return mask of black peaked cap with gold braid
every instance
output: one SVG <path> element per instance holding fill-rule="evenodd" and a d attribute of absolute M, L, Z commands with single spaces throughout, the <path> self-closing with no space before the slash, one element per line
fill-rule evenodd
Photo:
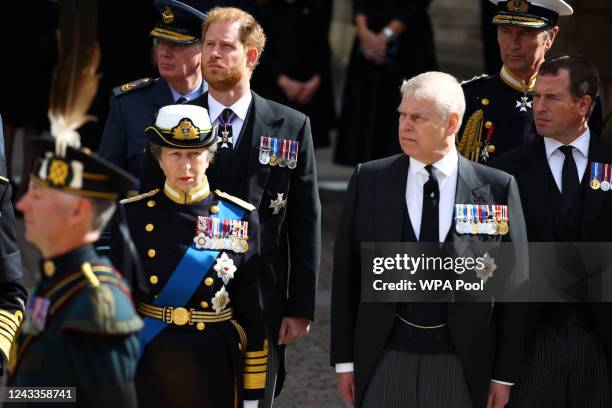
<path fill-rule="evenodd" d="M 154 29 L 150 33 L 151 36 L 180 44 L 190 44 L 200 40 L 201 34 L 201 26 L 205 19 L 205 14 L 198 10 L 186 4 L 173 0 L 156 0 L 154 3 L 155 8 L 160 12 L 159 18 Z"/>
<path fill-rule="evenodd" d="M 539 0 L 535 1 L 529 0 L 510 0 L 506 1 L 494 0 L 489 0 L 498 6 L 492 20 L 492 24 L 500 26 L 513 26 L 537 29 L 555 27 L 560 16 L 571 15 L 574 10 L 563 0 Z"/>

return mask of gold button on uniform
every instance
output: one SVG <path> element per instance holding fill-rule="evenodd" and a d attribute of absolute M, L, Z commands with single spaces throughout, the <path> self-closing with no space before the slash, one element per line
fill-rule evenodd
<path fill-rule="evenodd" d="M 203 309 L 205 309 L 209 307 L 209 305 L 206 301 L 202 301 L 200 304 Z"/>
<path fill-rule="evenodd" d="M 49 278 L 53 276 L 55 272 L 55 266 L 53 262 L 51 261 L 45 261 L 43 267 L 45 276 L 49 277 Z"/>
<path fill-rule="evenodd" d="M 483 98 L 481 101 L 482 105 L 487 106 L 490 102 L 487 98 Z"/>
<path fill-rule="evenodd" d="M 149 249 L 147 252 L 148 257 L 153 258 L 156 256 L 156 251 L 153 249 Z"/>
<path fill-rule="evenodd" d="M 212 285 L 214 281 L 212 277 L 207 277 L 204 281 L 204 282 L 206 286 L 210 286 Z"/>
<path fill-rule="evenodd" d="M 150 223 L 145 226 L 145 230 L 148 232 L 152 232 L 154 229 L 154 225 Z"/>
<path fill-rule="evenodd" d="M 215 214 L 219 213 L 219 209 L 217 205 L 213 205 L 212 207 L 211 205 L 210 212 L 211 214 Z"/>
<path fill-rule="evenodd" d="M 490 121 L 486 121 L 485 124 L 485 128 L 490 129 L 493 127 L 493 123 Z"/>
<path fill-rule="evenodd" d="M 196 326 L 197 330 L 204 330 L 205 326 L 205 323 L 201 322 L 198 322 Z"/>
<path fill-rule="evenodd" d="M 154 285 L 158 283 L 158 277 L 155 275 L 151 275 L 149 279 L 150 283 Z"/>
<path fill-rule="evenodd" d="M 157 203 L 153 200 L 149 200 L 148 202 L 147 200 L 147 206 L 150 208 L 154 207 L 156 204 Z"/>

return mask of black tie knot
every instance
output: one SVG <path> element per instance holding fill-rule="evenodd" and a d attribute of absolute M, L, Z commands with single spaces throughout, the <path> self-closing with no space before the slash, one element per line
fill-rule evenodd
<path fill-rule="evenodd" d="M 187 102 L 187 99 L 181 96 L 181 97 L 177 99 L 176 104 L 183 104 Z"/>
<path fill-rule="evenodd" d="M 222 111 L 221 115 L 221 119 L 224 125 L 229 123 L 228 122 L 233 112 L 230 108 L 226 108 Z"/>
<path fill-rule="evenodd" d="M 565 156 L 566 158 L 574 156 L 572 154 L 574 147 L 570 145 L 563 145 L 558 148 Z"/>

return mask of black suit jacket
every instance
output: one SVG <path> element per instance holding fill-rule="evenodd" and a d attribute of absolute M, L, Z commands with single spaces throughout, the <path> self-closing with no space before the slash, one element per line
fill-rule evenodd
<path fill-rule="evenodd" d="M 543 138 L 539 138 L 531 143 L 513 150 L 491 162 L 491 166 L 501 169 L 515 176 L 518 184 L 527 226 L 528 240 L 534 242 L 555 242 L 555 226 L 552 212 L 541 210 L 551 208 L 551 198 L 547 188 L 550 171 L 547 160 Z M 612 218 L 609 214 L 612 204 L 612 193 L 599 190 L 592 190 L 588 185 L 588 180 L 583 186 L 582 218 L 580 228 L 580 241 L 585 242 L 607 242 L 612 241 Z M 591 308 L 598 325 L 599 331 L 610 355 L 612 351 L 612 314 L 608 303 L 592 303 Z M 604 141 L 597 135 L 591 134 L 588 157 L 588 163 L 584 177 L 589 178 L 590 162 L 612 163 L 612 145 Z M 533 303 L 530 308 L 529 321 L 530 332 L 534 329 L 542 305 Z"/>
<path fill-rule="evenodd" d="M 334 250 L 334 270 L 332 294 L 331 347 L 331 364 L 354 362 L 357 407 L 363 400 L 364 394 L 395 320 L 396 303 L 368 303 L 360 301 L 360 242 L 400 242 L 402 238 L 402 219 L 405 208 L 406 179 L 410 160 L 408 156 L 401 154 L 360 165 L 352 177 Z M 485 406 L 490 379 L 515 382 L 518 371 L 517 362 L 523 342 L 522 322 L 525 308 L 521 305 L 485 303 L 448 303 L 448 327 L 454 344 L 462 363 L 475 406 Z M 516 183 L 510 175 L 468 161 L 460 156 L 455 203 L 505 204 L 509 207 L 510 231 L 503 239 L 526 243 L 525 226 Z M 457 234 L 453 225 L 446 240 L 463 241 L 471 237 Z M 517 244 L 517 251 L 524 251 L 525 246 Z M 490 239 L 502 239 L 500 235 Z"/>

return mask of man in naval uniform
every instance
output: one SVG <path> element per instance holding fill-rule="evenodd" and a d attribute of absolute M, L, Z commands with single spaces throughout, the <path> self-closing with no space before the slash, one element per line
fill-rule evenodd
<path fill-rule="evenodd" d="M 507 174 L 466 160 L 456 152 L 455 139 L 465 107 L 462 89 L 456 79 L 445 73 L 429 72 L 405 81 L 401 89 L 403 97 L 399 109 L 399 142 L 404 153 L 364 164 L 357 168 L 351 179 L 335 243 L 331 319 L 331 361 L 338 374 L 340 395 L 346 402 L 365 408 L 436 407 L 504 407 L 518 375 L 518 362 L 523 342 L 524 308 L 506 303 L 443 303 L 361 302 L 361 242 L 441 242 L 467 243 L 474 239 L 484 242 L 512 242 L 513 263 L 525 255 L 526 233 L 516 180 Z M 500 227 L 498 235 L 473 235 L 460 229 L 452 215 L 456 204 L 500 205 L 501 212 L 509 213 L 508 229 Z"/>
<path fill-rule="evenodd" d="M 5 361 L 9 358 L 10 349 L 16 332 L 22 320 L 27 294 L 22 284 L 22 276 L 21 255 L 16 241 L 14 212 L 11 199 L 12 193 L 11 185 L 7 176 L 7 171 L 4 153 L 4 143 L 1 117 L 0 120 L 0 349 L 2 353 L 0 360 Z"/>
<path fill-rule="evenodd" d="M 157 67 L 161 76 L 155 79 L 144 78 L 119 86 L 113 90 L 113 94 L 110 99 L 110 108 L 99 150 L 100 155 L 139 178 L 142 173 L 142 166 L 145 149 L 148 144 L 148 138 L 144 133 L 144 129 L 153 122 L 158 110 L 165 105 L 188 102 L 200 96 L 207 89 L 201 73 L 201 25 L 205 17 L 201 11 L 175 0 L 156 0 L 154 4 L 159 13 L 159 21 L 150 34 L 153 39 Z"/>
<path fill-rule="evenodd" d="M 491 166 L 504 170 L 516 177 L 523 203 L 529 241 L 538 242 L 612 242 L 612 219 L 609 213 L 612 203 L 611 183 L 612 147 L 588 126 L 588 117 L 592 114 L 598 89 L 598 74 L 592 63 L 579 56 L 564 56 L 545 61 L 540 68 L 533 104 L 538 139 L 514 150 L 492 161 Z M 612 311 L 609 303 L 535 303 L 530 303 L 526 352 L 521 379 L 513 390 L 510 406 L 519 408 L 536 407 L 602 408 L 611 406 L 609 383 L 612 373 Z M 578 269 L 573 262 L 564 263 Z M 573 300 L 582 300 L 573 295 Z"/>
<path fill-rule="evenodd" d="M 472 161 L 486 163 L 488 159 L 498 156 L 533 139 L 535 134 L 533 127 L 533 89 L 539 68 L 559 32 L 557 22 L 559 17 L 573 14 L 572 8 L 563 0 L 490 0 L 498 6 L 491 23 L 497 27 L 497 37 L 503 65 L 499 73 L 477 77 L 462 84 L 466 99 L 466 111 L 457 142 L 460 154 Z M 591 127 L 599 132 L 601 128 L 601 107 L 599 103 L 591 119 Z"/>

